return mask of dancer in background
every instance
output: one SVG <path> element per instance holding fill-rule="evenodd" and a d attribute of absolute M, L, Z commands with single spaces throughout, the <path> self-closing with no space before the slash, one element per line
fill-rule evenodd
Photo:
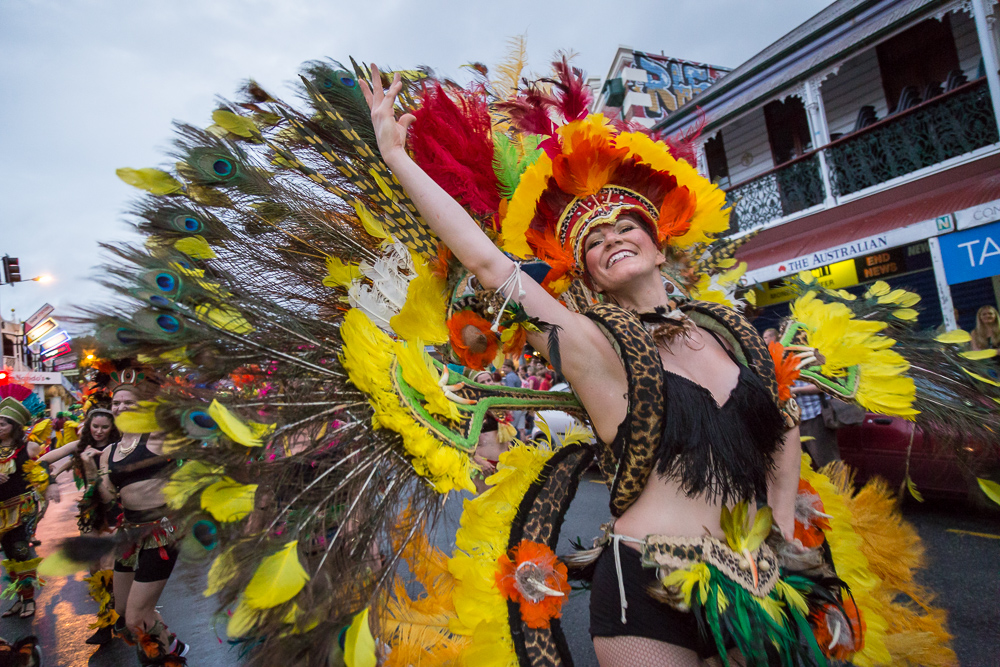
<path fill-rule="evenodd" d="M 34 524 L 37 520 L 40 498 L 48 486 L 48 475 L 43 466 L 31 459 L 39 454 L 39 445 L 26 440 L 25 429 L 30 423 L 32 415 L 22 402 L 9 396 L 0 400 L 0 542 L 5 558 L 3 565 L 7 586 L 3 593 L 4 597 L 13 596 L 17 601 L 1 615 L 29 618 L 35 614 L 34 588 L 39 582 L 36 571 L 41 558 L 35 557 L 29 541 Z"/>
<path fill-rule="evenodd" d="M 82 488 L 84 492 L 78 504 L 78 524 L 81 534 L 111 532 L 117 524 L 120 512 L 116 504 L 105 504 L 99 495 L 99 461 L 103 452 L 113 443 L 119 442 L 123 437 L 115 425 L 113 411 L 95 406 L 89 412 L 78 430 L 79 439 L 42 455 L 38 462 L 52 464 L 51 477 L 55 481 L 62 472 L 72 469 L 77 488 Z M 100 563 L 91 564 L 89 576 L 85 578 L 89 593 L 99 606 L 96 622 L 90 625 L 96 631 L 85 641 L 90 645 L 103 645 L 113 639 L 112 628 L 118 616 L 114 609 L 113 577 L 110 562 L 106 568 Z M 60 499 L 58 484 L 52 484 L 50 498 L 57 503 Z"/>
<path fill-rule="evenodd" d="M 127 640 L 136 637 L 140 660 L 143 664 L 184 664 L 189 646 L 170 633 L 156 608 L 159 599 L 177 561 L 179 536 L 168 516 L 162 489 L 169 479 L 164 473 L 177 464 L 162 454 L 163 438 L 157 433 L 125 433 L 119 441 L 104 449 L 100 457 L 101 484 L 98 492 L 105 503 L 120 502 L 123 513 L 122 523 L 118 527 L 120 551 L 114 565 L 114 607 L 119 619 L 114 629 Z M 136 370 L 128 369 L 113 377 L 118 383 L 113 389 L 111 410 L 117 422 L 125 414 L 136 409 L 140 398 L 151 398 L 154 390 Z"/>

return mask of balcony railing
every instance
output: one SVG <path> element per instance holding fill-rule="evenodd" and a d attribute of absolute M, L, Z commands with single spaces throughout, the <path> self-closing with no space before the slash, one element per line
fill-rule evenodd
<path fill-rule="evenodd" d="M 1000 142 L 1000 138 L 985 78 L 981 78 L 899 113 L 895 114 L 762 174 L 727 189 L 727 200 L 732 208 L 730 234 L 745 232 L 820 204 L 826 199 L 820 154 L 825 155 L 832 197 L 841 197 Z"/>
<path fill-rule="evenodd" d="M 824 148 L 830 173 L 831 186 L 836 196 L 847 195 L 998 142 L 998 131 L 986 81 L 982 78 L 957 88 L 947 94 L 931 99 L 908 110 L 888 117 L 864 129 L 833 142 Z"/>
<path fill-rule="evenodd" d="M 811 152 L 752 179 L 739 184 L 727 190 L 727 200 L 732 207 L 730 233 L 736 233 L 757 228 L 773 220 L 784 217 L 822 203 L 825 197 L 823 181 L 818 154 Z"/>

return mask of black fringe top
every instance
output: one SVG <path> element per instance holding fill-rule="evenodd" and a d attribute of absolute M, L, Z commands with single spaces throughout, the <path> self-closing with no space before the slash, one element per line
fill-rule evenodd
<path fill-rule="evenodd" d="M 656 470 L 662 476 L 678 480 L 688 496 L 706 495 L 727 505 L 743 500 L 766 499 L 768 479 L 774 468 L 773 456 L 785 431 L 785 421 L 764 384 L 753 371 L 737 362 L 731 353 L 727 352 L 740 369 L 738 382 L 727 400 L 720 406 L 707 388 L 680 375 L 664 370 L 665 414 L 663 435 L 656 456 Z"/>

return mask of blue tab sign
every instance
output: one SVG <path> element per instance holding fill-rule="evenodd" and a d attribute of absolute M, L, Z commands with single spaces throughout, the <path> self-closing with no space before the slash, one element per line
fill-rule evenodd
<path fill-rule="evenodd" d="M 1000 222 L 998 222 L 939 237 L 941 253 L 948 285 L 952 285 L 978 279 L 1000 275 Z"/>

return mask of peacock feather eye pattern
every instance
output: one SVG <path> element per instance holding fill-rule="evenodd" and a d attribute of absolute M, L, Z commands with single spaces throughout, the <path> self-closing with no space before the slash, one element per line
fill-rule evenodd
<path fill-rule="evenodd" d="M 172 315 L 164 314 L 157 317 L 155 321 L 162 331 L 169 334 L 177 333 L 181 329 L 181 324 L 178 318 Z"/>
<path fill-rule="evenodd" d="M 239 159 L 223 146 L 219 145 L 208 147 L 193 147 L 188 152 L 181 173 L 195 183 L 202 185 L 211 185 L 238 184 L 246 179 L 246 169 Z"/>
<path fill-rule="evenodd" d="M 184 283 L 179 275 L 172 271 L 164 269 L 147 271 L 140 275 L 140 283 L 155 294 L 172 298 L 176 298 L 183 288 Z"/>
<path fill-rule="evenodd" d="M 198 409 L 191 409 L 184 413 L 181 420 L 183 429 L 188 437 L 197 440 L 203 440 L 213 438 L 219 435 L 220 431 L 218 424 L 206 411 Z"/>

